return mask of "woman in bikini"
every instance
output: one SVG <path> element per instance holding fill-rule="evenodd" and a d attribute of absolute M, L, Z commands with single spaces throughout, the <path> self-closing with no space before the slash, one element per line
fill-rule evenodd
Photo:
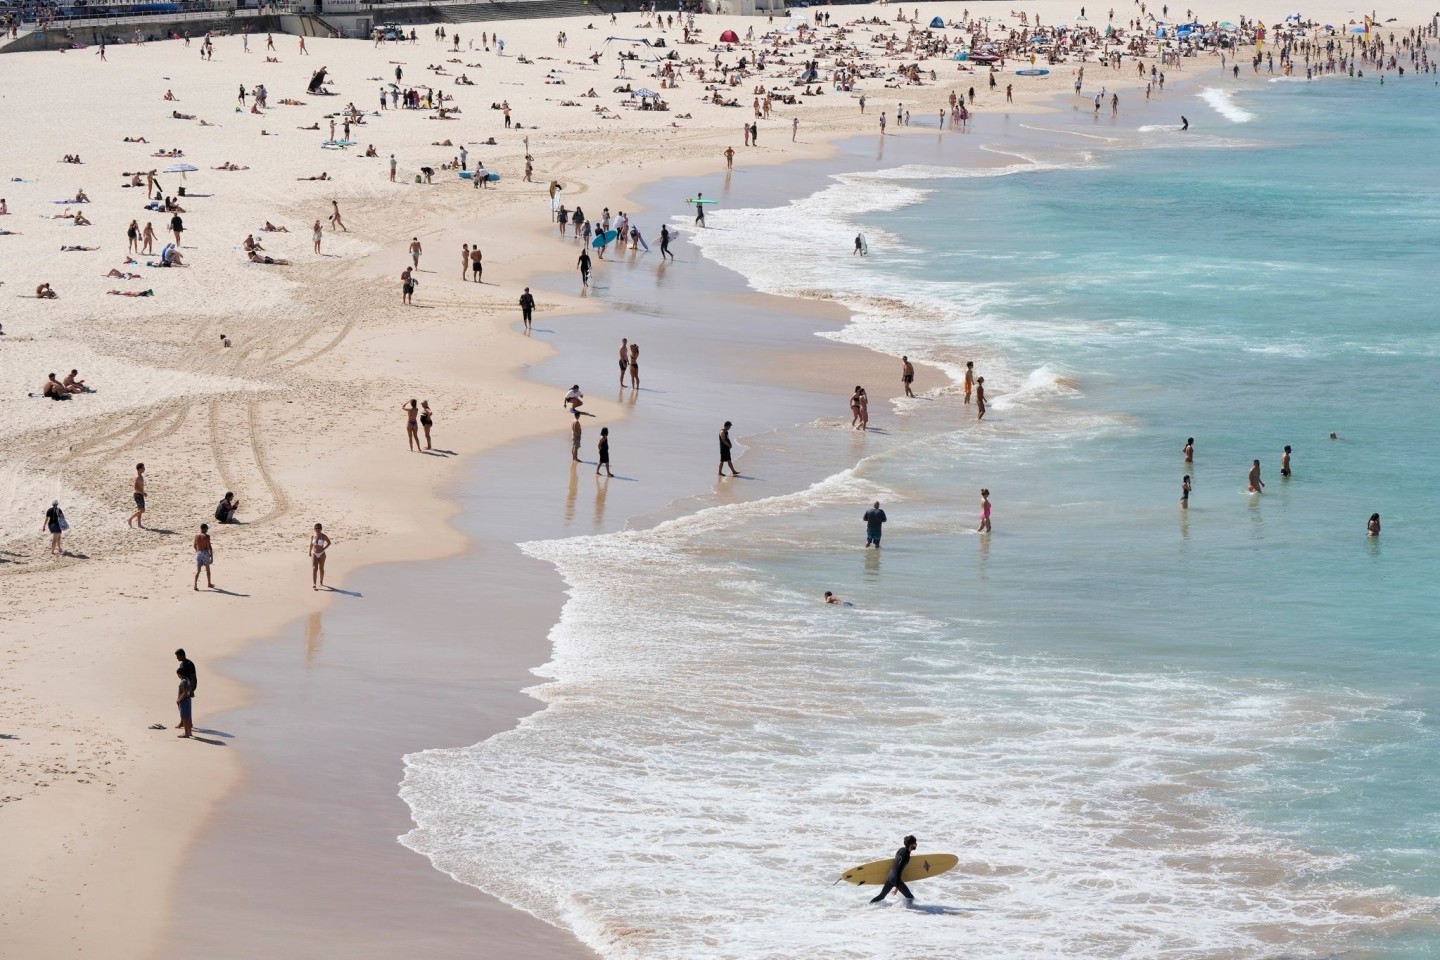
<path fill-rule="evenodd" d="M 139 245 L 140 229 L 137 220 L 132 219 L 131 223 L 127 229 L 128 249 L 128 253 L 139 253 Z"/>
<path fill-rule="evenodd" d="M 321 523 L 315 523 L 313 533 L 309 541 L 308 550 L 309 555 L 312 560 L 312 591 L 324 586 L 326 552 L 332 541 L 323 531 Z"/>
<path fill-rule="evenodd" d="M 402 404 L 402 409 L 405 413 L 407 418 L 407 436 L 410 450 L 417 452 L 424 452 L 419 439 L 418 424 L 419 411 L 416 399 L 411 399 L 407 404 Z"/>
<path fill-rule="evenodd" d="M 857 385 L 849 401 L 852 414 L 852 429 L 858 428 L 861 416 L 862 404 L 863 387 Z"/>
<path fill-rule="evenodd" d="M 638 361 L 639 348 L 637 342 L 630 345 L 630 355 L 629 372 L 632 388 L 638 390 L 640 384 L 638 370 L 639 368 Z"/>

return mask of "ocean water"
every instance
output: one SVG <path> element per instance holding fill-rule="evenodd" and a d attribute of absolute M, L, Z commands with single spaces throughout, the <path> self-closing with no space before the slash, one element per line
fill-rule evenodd
<path fill-rule="evenodd" d="M 1077 148 L 1001 149 L 985 170 L 910 165 L 835 177 L 781 209 L 718 209 L 696 244 L 762 291 L 837 300 L 855 311 L 836 337 L 924 363 L 914 399 L 887 402 L 896 384 L 871 384 L 873 432 L 851 438 L 840 384 L 835 414 L 755 441 L 754 456 L 798 458 L 839 438 L 857 445 L 854 468 L 762 501 L 710 506 L 642 530 L 525 545 L 562 573 L 570 591 L 536 695 L 548 705 L 513 731 L 468 748 L 410 755 L 402 791 L 418 826 L 402 840 L 448 873 L 574 932 L 606 958 L 1270 958 L 1429 958 L 1440 955 L 1440 734 L 1436 644 L 1440 341 L 1430 289 L 1440 228 L 1435 87 L 1324 81 L 1196 93 L 1190 140 L 1159 124 Z M 845 867 L 891 854 L 904 833 L 962 860 L 955 872 L 915 885 L 919 905 L 867 907 L 868 891 L 831 883 Z M 978 424 L 955 383 L 968 359 L 986 379 L 992 411 Z M 889 512 L 883 551 L 864 551 L 860 513 L 877 498 Z M 993 491 L 995 533 L 976 535 L 979 487 Z M 1263 463 L 1265 494 L 1245 492 L 1250 460 Z M 1293 445 L 1294 476 L 1278 476 L 1283 445 Z M 1195 481 L 1189 510 L 1177 508 L 1184 473 Z M 1364 521 L 1378 510 L 1385 533 L 1367 540 Z M 869 257 L 849 255 L 855 232 L 867 236 Z M 820 604 L 828 588 L 855 606 Z"/>

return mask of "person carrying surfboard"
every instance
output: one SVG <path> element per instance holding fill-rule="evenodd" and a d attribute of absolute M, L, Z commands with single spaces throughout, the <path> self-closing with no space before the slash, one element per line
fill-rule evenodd
<path fill-rule="evenodd" d="M 898 890 L 907 900 L 913 902 L 915 899 L 901 878 L 906 867 L 910 861 L 912 853 L 917 846 L 917 841 L 914 835 L 909 835 L 904 838 L 903 845 L 897 852 L 891 869 L 879 894 L 869 902 L 874 903 L 882 902 L 890 893 L 894 889 Z"/>

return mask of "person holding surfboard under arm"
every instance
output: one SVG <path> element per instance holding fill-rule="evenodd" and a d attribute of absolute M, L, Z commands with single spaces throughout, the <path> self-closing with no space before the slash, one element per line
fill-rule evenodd
<path fill-rule="evenodd" d="M 913 835 L 909 835 L 904 838 L 903 845 L 897 852 L 889 874 L 879 894 L 869 902 L 874 903 L 882 902 L 890 893 L 894 889 L 898 890 L 907 900 L 913 902 L 915 899 L 901 878 L 914 850 L 917 846 L 917 840 Z"/>

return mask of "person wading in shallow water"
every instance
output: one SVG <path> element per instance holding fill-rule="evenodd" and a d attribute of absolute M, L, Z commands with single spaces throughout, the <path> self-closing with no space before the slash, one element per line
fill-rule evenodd
<path fill-rule="evenodd" d="M 917 846 L 917 840 L 912 834 L 904 838 L 903 845 L 897 852 L 889 874 L 879 894 L 869 902 L 876 903 L 883 901 L 894 888 L 909 901 L 913 902 L 914 898 L 902 879 L 905 868 L 909 863 L 913 852 Z"/>

